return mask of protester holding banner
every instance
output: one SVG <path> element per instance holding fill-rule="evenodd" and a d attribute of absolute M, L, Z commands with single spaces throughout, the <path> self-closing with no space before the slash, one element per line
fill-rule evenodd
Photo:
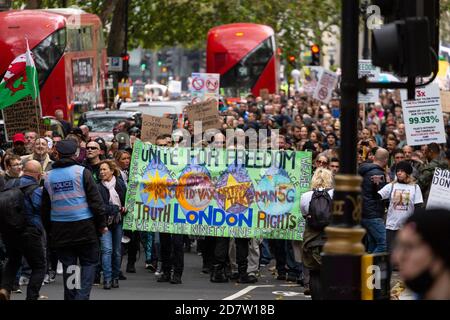
<path fill-rule="evenodd" d="M 448 162 L 441 159 L 441 150 L 440 146 L 436 143 L 429 144 L 425 154 L 428 161 L 428 164 L 422 168 L 419 179 L 418 180 L 418 184 L 423 192 L 424 205 L 426 205 L 428 198 L 432 180 L 434 173 L 435 169 L 438 168 L 444 169 L 448 169 Z"/>
<path fill-rule="evenodd" d="M 181 284 L 182 282 L 181 278 L 183 273 L 184 265 L 183 235 L 179 234 L 173 234 L 161 232 L 159 235 L 160 237 L 160 246 L 162 266 L 161 266 L 163 274 L 158 278 L 157 282 L 169 282 L 173 284 Z M 167 140 L 165 136 L 159 136 L 156 140 L 156 145 L 163 146 L 167 146 Z"/>

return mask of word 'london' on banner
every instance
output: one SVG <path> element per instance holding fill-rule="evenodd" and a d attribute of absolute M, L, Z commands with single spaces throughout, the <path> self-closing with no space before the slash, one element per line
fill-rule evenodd
<path fill-rule="evenodd" d="M 300 196 L 310 188 L 312 156 L 310 152 L 298 152 L 279 150 L 254 150 L 195 148 L 167 148 L 137 141 L 134 146 L 130 171 L 126 204 L 128 212 L 124 219 L 124 229 L 166 233 L 185 234 L 195 236 L 213 236 L 247 238 L 259 238 L 301 240 L 304 229 L 304 220 L 300 212 Z"/>

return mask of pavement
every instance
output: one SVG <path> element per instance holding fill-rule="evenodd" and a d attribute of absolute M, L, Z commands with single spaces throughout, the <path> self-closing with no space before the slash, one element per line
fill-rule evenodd
<path fill-rule="evenodd" d="M 136 274 L 124 273 L 128 280 L 119 281 L 120 288 L 108 290 L 104 290 L 101 286 L 94 286 L 91 292 L 91 300 L 310 300 L 310 296 L 303 295 L 303 287 L 295 283 L 277 280 L 269 269 L 275 262 L 261 269 L 261 276 L 256 284 L 239 284 L 234 281 L 226 283 L 210 283 L 209 275 L 201 273 L 202 259 L 195 251 L 185 253 L 184 270 L 182 284 L 158 283 L 155 274 L 145 269 L 143 258 L 136 262 Z M 43 286 L 40 292 L 42 299 L 63 300 L 63 286 L 62 275 L 57 275 L 55 282 Z M 24 300 L 26 295 L 26 286 L 21 286 L 22 294 L 12 293 L 11 300 Z M 125 271 L 126 257 L 121 268 Z"/>

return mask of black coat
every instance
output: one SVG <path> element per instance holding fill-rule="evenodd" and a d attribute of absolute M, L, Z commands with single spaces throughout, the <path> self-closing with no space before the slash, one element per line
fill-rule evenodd
<path fill-rule="evenodd" d="M 110 200 L 110 194 L 108 189 L 100 182 L 98 184 L 98 188 L 100 192 L 101 197 L 103 201 L 105 210 L 107 216 L 116 216 L 121 213 L 120 212 L 120 208 L 116 205 L 109 204 Z M 126 184 L 120 176 L 116 177 L 116 184 L 115 189 L 118 194 L 120 199 L 121 205 L 123 207 L 125 206 L 126 188 Z"/>
<path fill-rule="evenodd" d="M 358 172 L 363 178 L 363 180 L 361 188 L 363 204 L 362 205 L 362 218 L 364 219 L 383 218 L 385 209 L 383 201 L 378 197 L 378 191 L 382 189 L 386 184 L 385 172 L 381 167 L 375 164 L 371 163 L 363 163 L 360 167 Z"/>

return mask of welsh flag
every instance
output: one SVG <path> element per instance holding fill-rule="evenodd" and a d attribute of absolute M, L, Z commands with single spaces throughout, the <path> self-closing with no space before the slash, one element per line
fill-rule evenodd
<path fill-rule="evenodd" d="M 27 49 L 25 53 L 16 57 L 9 66 L 5 74 L 3 79 L 0 83 L 0 110 L 5 108 L 30 95 L 34 100 L 39 94 L 38 75 L 27 40 Z"/>

